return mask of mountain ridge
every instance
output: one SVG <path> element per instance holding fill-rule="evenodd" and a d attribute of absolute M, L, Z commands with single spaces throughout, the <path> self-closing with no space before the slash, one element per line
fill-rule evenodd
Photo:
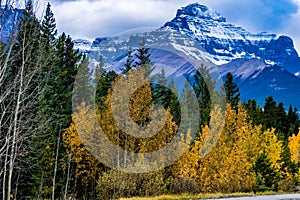
<path fill-rule="evenodd" d="M 175 73 L 185 76 L 191 76 L 202 62 L 210 71 L 219 72 L 219 78 L 224 78 L 227 72 L 232 72 L 237 83 L 240 88 L 242 100 L 255 99 L 262 105 L 266 97 L 271 96 L 275 96 L 278 101 L 282 101 L 287 108 L 291 103 L 300 109 L 300 103 L 296 102 L 300 93 L 297 87 L 300 83 L 300 80 L 296 75 L 300 74 L 300 59 L 297 52 L 294 47 L 293 41 L 290 37 L 264 32 L 253 34 L 241 27 L 226 22 L 226 18 L 222 16 L 217 12 L 206 6 L 196 3 L 178 9 L 176 16 L 161 27 L 154 31 L 138 33 L 132 35 L 101 38 L 95 39 L 90 50 L 90 56 L 94 61 L 101 54 L 108 65 L 108 69 L 112 69 L 118 72 L 120 68 L 125 64 L 127 50 L 130 46 L 134 50 L 138 48 L 139 42 L 145 39 L 147 45 L 151 50 L 153 62 L 157 64 L 159 69 L 155 69 L 157 74 L 163 66 L 168 66 L 168 74 L 175 77 Z M 192 66 L 187 60 L 196 60 L 197 66 Z M 272 84 L 272 80 L 276 80 L 278 87 Z M 177 55 L 183 55 L 183 59 L 175 58 Z M 176 63 L 172 62 L 172 54 L 175 59 Z M 284 82 L 288 83 L 282 90 Z M 292 81 L 288 81 L 285 77 L 289 77 Z M 265 84 L 262 76 L 268 84 Z M 259 91 L 254 89 L 259 87 Z M 277 73 L 271 73 L 272 70 Z"/>
<path fill-rule="evenodd" d="M 178 10 L 175 18 L 165 24 L 163 27 L 179 31 L 181 33 L 189 36 L 200 43 L 204 48 L 214 59 L 214 63 L 218 65 L 227 63 L 237 58 L 258 58 L 273 62 L 284 67 L 291 72 L 295 74 L 300 71 L 299 67 L 300 65 L 300 60 L 297 52 L 294 47 L 292 38 L 285 36 L 277 36 L 277 35 L 264 32 L 253 34 L 238 26 L 226 23 L 226 18 L 221 15 L 209 7 L 196 3 L 195 4 L 191 4 Z M 293 65 L 296 61 L 297 65 Z"/>

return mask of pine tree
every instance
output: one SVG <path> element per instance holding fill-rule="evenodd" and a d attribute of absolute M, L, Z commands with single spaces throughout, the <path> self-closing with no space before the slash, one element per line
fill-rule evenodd
<path fill-rule="evenodd" d="M 251 120 L 252 120 L 253 124 L 258 125 L 263 124 L 264 122 L 263 115 L 263 111 L 261 107 L 257 104 L 256 100 L 252 99 L 253 100 L 248 100 L 244 105 L 248 112 Z"/>
<path fill-rule="evenodd" d="M 292 136 L 292 134 L 296 134 L 298 133 L 299 125 L 299 119 L 298 112 L 297 108 L 292 109 L 294 108 L 290 104 L 287 116 L 287 118 L 289 125 L 289 131 L 288 129 L 289 136 Z"/>
<path fill-rule="evenodd" d="M 284 106 L 285 105 L 281 102 L 280 102 L 277 107 L 277 111 L 276 115 L 278 116 L 277 119 L 276 123 L 276 127 L 275 127 L 278 133 L 281 133 L 284 137 L 286 141 L 288 138 L 288 133 L 289 125 L 286 113 Z"/>
<path fill-rule="evenodd" d="M 260 154 L 255 163 L 253 168 L 256 174 L 256 186 L 254 187 L 254 191 L 256 191 L 276 190 L 277 192 L 278 188 L 279 174 L 274 166 L 272 166 L 272 163 L 265 152 L 261 153 L 263 154 Z"/>
<path fill-rule="evenodd" d="M 90 105 L 92 99 L 92 95 L 94 95 L 92 92 L 91 82 L 92 80 L 92 72 L 90 72 L 89 67 L 89 58 L 85 56 L 83 56 L 82 60 L 78 67 L 78 72 L 74 86 L 73 102 L 77 105 L 81 105 L 82 102 L 84 102 L 88 105 Z"/>
<path fill-rule="evenodd" d="M 56 20 L 55 20 L 53 12 L 52 12 L 50 3 L 48 2 L 46 9 L 46 10 L 42 23 L 41 29 L 42 39 L 45 44 L 45 47 L 47 47 L 54 44 L 56 37 L 57 33 L 56 24 Z"/>
<path fill-rule="evenodd" d="M 202 65 L 196 72 L 194 76 L 194 82 L 193 87 L 198 100 L 199 107 L 200 113 L 200 120 L 199 128 L 200 130 L 203 125 L 208 125 L 210 118 L 210 114 L 212 107 L 212 98 L 216 98 L 215 94 L 215 81 L 213 81 L 208 70 Z M 211 92 L 212 94 L 209 93 Z"/>
<path fill-rule="evenodd" d="M 189 128 L 191 132 L 191 136 L 194 137 L 195 131 L 196 133 L 199 129 L 199 108 L 197 98 L 190 84 L 189 80 L 186 80 L 184 87 L 181 94 L 182 104 L 180 104 L 181 113 L 182 113 L 181 117 L 180 132 L 182 129 L 183 133 L 186 133 Z"/>
<path fill-rule="evenodd" d="M 240 100 L 240 96 L 239 89 L 237 85 L 233 80 L 233 77 L 231 73 L 227 73 L 226 75 L 226 79 L 224 84 L 224 88 L 226 96 L 226 99 L 227 103 L 231 103 L 230 104 L 233 108 L 237 109 L 238 103 Z"/>
<path fill-rule="evenodd" d="M 168 85 L 169 92 L 168 93 L 168 99 L 169 103 L 168 105 L 170 109 L 171 115 L 172 113 L 173 118 L 177 125 L 179 125 L 181 118 L 181 112 L 179 100 L 179 96 L 178 91 L 175 84 L 174 79 L 171 79 L 170 83 Z"/>
<path fill-rule="evenodd" d="M 61 191 L 66 187 L 64 184 L 67 177 L 64 168 L 67 164 L 66 151 L 63 145 L 62 134 L 71 123 L 72 105 L 72 94 L 75 78 L 78 68 L 77 64 L 81 58 L 81 56 L 78 51 L 73 49 L 73 44 L 71 38 L 63 33 L 55 42 L 55 47 L 51 66 L 48 66 L 48 78 L 46 87 L 43 94 L 43 98 L 41 99 L 40 114 L 43 117 L 42 120 L 46 127 L 41 131 L 38 140 L 35 145 L 36 147 L 41 149 L 39 154 L 34 156 L 39 159 L 37 163 L 36 170 L 33 177 L 35 181 L 33 188 L 37 197 L 50 198 L 56 198 L 61 197 Z"/>
<path fill-rule="evenodd" d="M 278 117 L 277 113 L 278 109 L 276 103 L 277 102 L 273 99 L 274 98 L 270 96 L 265 99 L 264 112 L 265 128 L 275 128 L 276 126 L 276 122 L 278 121 Z"/>
<path fill-rule="evenodd" d="M 167 82 L 164 69 L 162 69 L 161 73 L 157 74 L 156 73 L 155 79 L 156 79 L 155 83 L 153 83 L 151 84 L 153 100 L 154 104 L 159 104 L 165 108 L 168 108 L 169 106 L 169 95 L 170 91 L 167 87 Z"/>
<path fill-rule="evenodd" d="M 127 53 L 127 57 L 126 62 L 124 68 L 121 69 L 122 73 L 123 74 L 127 74 L 129 70 L 130 71 L 133 67 L 133 62 L 134 62 L 132 53 L 132 49 L 130 48 L 129 48 Z"/>
<path fill-rule="evenodd" d="M 102 113 L 104 111 L 105 107 L 104 103 L 110 90 L 112 86 L 113 81 L 114 82 L 118 75 L 113 71 L 111 69 L 111 71 L 103 73 L 99 78 L 96 89 L 96 97 L 95 102 L 96 100 L 96 104 L 99 108 L 99 111 Z"/>
<path fill-rule="evenodd" d="M 134 63 L 134 67 L 140 67 L 145 68 L 146 72 L 145 74 L 149 79 L 152 72 L 154 69 L 153 63 L 152 63 L 150 58 L 151 54 L 149 52 L 150 48 L 146 47 L 146 41 L 144 40 L 142 40 L 141 44 L 140 42 L 140 46 L 137 50 L 137 54 L 134 56 L 136 56 L 138 60 Z"/>
<path fill-rule="evenodd" d="M 14 130 L 15 134 L 11 136 L 12 140 L 11 155 L 14 153 L 17 155 L 22 153 L 22 158 L 18 158 L 11 156 L 13 163 L 9 170 L 8 189 L 10 187 L 19 192 L 18 195 L 24 195 L 28 194 L 28 184 L 26 180 L 31 177 L 31 169 L 32 165 L 29 153 L 32 151 L 31 142 L 38 134 L 37 125 L 38 107 L 38 103 L 42 93 L 44 84 L 45 82 L 42 76 L 42 70 L 43 64 L 41 59 L 43 52 L 40 47 L 39 38 L 40 40 L 40 25 L 38 20 L 33 13 L 32 1 L 28 1 L 21 21 L 18 28 L 17 41 L 15 44 L 11 44 L 11 52 L 13 56 L 9 59 L 9 70 L 7 71 L 5 83 L 0 86 L 6 88 L 6 84 L 10 84 L 11 92 L 7 94 L 9 98 L 9 102 L 5 102 L 6 106 L 6 110 L 5 113 L 15 113 L 14 118 L 10 118 L 10 120 L 14 119 L 15 122 L 5 121 L 12 127 L 9 130 Z M 24 139 L 15 140 L 20 137 L 20 133 Z M 7 131 L 7 136 L 11 135 L 10 131 Z M 10 182 L 12 176 L 14 180 L 12 184 Z M 17 166 L 18 170 L 14 170 Z M 15 197 L 18 194 L 14 194 Z"/>

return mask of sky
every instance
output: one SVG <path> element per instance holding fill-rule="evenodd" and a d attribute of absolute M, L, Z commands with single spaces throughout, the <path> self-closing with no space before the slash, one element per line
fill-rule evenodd
<path fill-rule="evenodd" d="M 294 45 L 300 55 L 300 0 L 50 0 L 59 32 L 65 32 L 70 35 L 75 39 L 80 38 L 93 39 L 97 37 L 102 37 L 115 35 L 121 32 L 139 28 L 155 27 L 157 28 L 163 26 L 165 22 L 169 21 L 174 18 L 178 9 L 191 3 L 197 2 L 201 4 L 207 5 L 218 12 L 223 16 L 227 18 L 227 22 L 240 26 L 253 33 L 267 31 L 267 32 L 290 36 L 294 41 Z"/>

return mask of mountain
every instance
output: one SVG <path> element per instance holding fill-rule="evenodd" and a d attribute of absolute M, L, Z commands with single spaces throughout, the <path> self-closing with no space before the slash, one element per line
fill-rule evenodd
<path fill-rule="evenodd" d="M 220 73 L 223 77 L 229 72 L 233 74 L 241 92 L 241 99 L 246 100 L 251 98 L 256 100 L 260 105 L 264 105 L 265 99 L 266 97 L 271 96 L 278 102 L 283 102 L 287 109 L 290 104 L 299 108 L 299 102 L 298 98 L 300 94 L 300 79 L 296 76 L 284 68 L 278 65 L 271 63 L 267 64 L 263 61 L 259 59 L 254 58 L 249 60 L 241 59 L 236 59 L 231 62 L 227 64 L 222 65 L 218 67 Z"/>
<path fill-rule="evenodd" d="M 0 9 L 0 41 L 5 42 L 9 41 L 10 37 L 12 36 L 12 37 L 16 36 L 15 32 L 16 33 L 18 25 L 23 15 L 24 9 L 13 8 L 12 6 L 1 6 Z"/>
<path fill-rule="evenodd" d="M 300 91 L 297 86 L 300 86 L 300 78 L 295 75 L 300 75 L 300 59 L 298 54 L 294 47 L 292 38 L 285 36 L 279 36 L 265 32 L 254 34 L 238 26 L 226 22 L 226 18 L 207 6 L 196 3 L 178 9 L 176 16 L 161 27 L 153 31 L 135 33 L 112 37 L 100 38 L 96 38 L 91 45 L 89 56 L 94 60 L 97 60 L 101 54 L 110 69 L 119 72 L 126 60 L 126 55 L 128 48 L 137 49 L 141 41 L 145 40 L 147 45 L 151 50 L 151 58 L 156 67 L 154 73 L 159 73 L 163 67 L 168 77 L 191 77 L 199 66 L 203 64 L 211 71 L 216 79 L 225 77 L 226 73 L 231 72 L 234 76 L 237 83 L 240 88 L 242 100 L 255 99 L 263 106 L 266 97 L 273 96 L 275 100 L 283 102 L 287 108 L 291 104 L 296 107 L 300 108 L 300 104 L 297 100 L 300 95 Z M 178 82 L 177 85 L 183 85 L 183 82 Z"/>
<path fill-rule="evenodd" d="M 101 54 L 109 69 L 119 72 L 126 60 L 126 55 L 128 48 L 137 49 L 141 41 L 145 40 L 148 47 L 150 47 L 151 57 L 156 66 L 154 73 L 159 73 L 164 67 L 167 77 L 178 78 L 176 83 L 179 88 L 183 86 L 184 77 L 192 77 L 198 67 L 202 64 L 206 66 L 212 73 L 216 80 L 220 80 L 225 77 L 226 73 L 231 72 L 234 76 L 237 83 L 240 88 L 242 100 L 255 99 L 262 105 L 266 96 L 273 96 L 275 100 L 284 102 L 286 107 L 292 104 L 300 109 L 300 102 L 296 102 L 300 94 L 298 87 L 300 84 L 300 79 L 295 75 L 300 75 L 300 59 L 298 54 L 294 47 L 292 39 L 286 36 L 279 36 L 265 32 L 254 34 L 238 26 L 226 22 L 226 18 L 207 6 L 196 3 L 178 9 L 176 16 L 161 27 L 155 30 L 134 32 L 132 31 L 118 36 L 101 38 L 97 38 L 92 42 L 88 40 L 79 39 L 73 40 L 75 48 L 79 48 L 84 53 L 89 55 L 93 66 Z M 12 33 L 16 32 L 16 27 L 23 14 L 23 10 L 10 7 L 0 7 L 0 41 L 8 41 Z"/>
<path fill-rule="evenodd" d="M 240 27 L 227 23 L 226 22 L 226 18 L 222 16 L 208 7 L 198 4 L 192 4 L 178 10 L 175 18 L 163 26 L 189 36 L 200 44 L 212 57 L 214 63 L 218 65 L 227 63 L 237 58 L 257 58 L 271 62 L 282 66 L 293 73 L 297 73 L 300 69 L 300 60 L 298 54 L 294 48 L 292 39 L 286 36 L 278 36 L 264 32 L 256 34 L 253 34 Z"/>
<path fill-rule="evenodd" d="M 92 42 L 86 39 L 74 39 L 73 41 L 75 50 L 76 49 L 80 49 L 81 52 L 85 54 L 89 54 L 90 52 L 90 48 L 92 44 Z"/>

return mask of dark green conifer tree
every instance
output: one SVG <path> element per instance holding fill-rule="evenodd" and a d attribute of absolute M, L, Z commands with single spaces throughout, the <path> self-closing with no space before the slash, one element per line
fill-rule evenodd
<path fill-rule="evenodd" d="M 263 111 L 261 107 L 257 104 L 256 100 L 252 99 L 253 100 L 249 100 L 244 104 L 250 116 L 251 121 L 252 119 L 253 124 L 258 125 L 260 125 L 264 123 L 263 115 Z"/>
<path fill-rule="evenodd" d="M 53 12 L 52 12 L 50 3 L 48 2 L 46 9 L 46 10 L 42 23 L 41 28 L 42 42 L 44 42 L 46 48 L 53 45 L 55 41 L 57 33 L 56 24 L 56 20 L 55 20 Z"/>
<path fill-rule="evenodd" d="M 194 76 L 194 82 L 193 87 L 198 100 L 200 115 L 200 119 L 199 128 L 200 130 L 203 125 L 208 125 L 210 118 L 210 114 L 212 107 L 212 99 L 210 98 L 217 98 L 215 87 L 215 81 L 213 81 L 209 72 L 206 68 L 202 65 L 196 72 Z"/>
<path fill-rule="evenodd" d="M 276 128 L 276 122 L 278 121 L 278 117 L 277 113 L 278 109 L 276 103 L 277 102 L 273 99 L 274 98 L 270 96 L 266 98 L 264 108 L 264 124 L 266 129 L 269 128 Z"/>
<path fill-rule="evenodd" d="M 289 107 L 289 108 L 287 116 L 287 118 L 289 125 L 288 130 L 289 128 L 288 132 L 289 136 L 292 136 L 292 134 L 298 134 L 299 128 L 299 119 L 298 112 L 297 108 L 293 108 L 291 104 Z"/>
<path fill-rule="evenodd" d="M 130 48 L 129 48 L 127 53 L 127 57 L 126 62 L 124 68 L 121 69 L 122 73 L 123 74 L 127 74 L 129 70 L 130 71 L 133 67 L 133 62 L 134 62 L 132 53 L 132 49 Z"/>
<path fill-rule="evenodd" d="M 10 167 L 9 176 L 12 172 L 13 181 L 7 185 L 13 189 L 9 192 L 16 198 L 28 195 L 30 191 L 28 181 L 32 175 L 32 169 L 35 164 L 31 159 L 30 153 L 34 150 L 31 146 L 33 139 L 39 134 L 37 122 L 38 110 L 38 104 L 41 97 L 45 82 L 42 75 L 43 62 L 41 62 L 43 51 L 40 47 L 40 24 L 33 12 L 33 5 L 32 1 L 27 1 L 25 11 L 18 27 L 17 38 L 16 36 L 17 41 L 10 43 L 11 52 L 7 65 L 8 68 L 4 82 L 1 84 L 1 88 L 6 89 L 7 95 L 3 102 L 5 105 L 5 113 L 10 113 L 7 118 L 3 115 L 1 120 L 4 120 L 11 128 L 6 131 L 7 135 L 14 134 L 14 139 L 12 138 L 14 145 L 11 150 L 16 156 L 12 161 L 12 167 Z M 17 131 L 10 132 L 15 129 Z M 1 128 L 1 133 L 3 130 L 1 126 Z"/>
<path fill-rule="evenodd" d="M 109 91 L 109 89 L 111 89 L 113 81 L 115 80 L 118 75 L 113 71 L 112 70 L 108 72 L 104 72 L 99 78 L 99 80 L 96 89 L 96 96 L 95 100 L 101 114 L 104 111 L 105 107 L 104 103 Z"/>
<path fill-rule="evenodd" d="M 180 127 L 183 131 L 187 131 L 189 129 L 194 133 L 199 130 L 199 108 L 197 99 L 196 95 L 193 91 L 193 89 L 191 85 L 190 84 L 189 80 L 186 80 L 184 87 L 181 94 L 182 103 L 180 104 L 181 114 L 182 112 L 181 119 L 180 123 L 181 121 Z"/>
<path fill-rule="evenodd" d="M 230 103 L 231 107 L 237 109 L 238 105 L 238 103 L 240 100 L 240 96 L 239 89 L 237 85 L 234 81 L 233 79 L 233 75 L 231 73 L 227 73 L 226 78 L 224 85 L 225 95 L 226 93 L 226 99 L 227 103 Z"/>
<path fill-rule="evenodd" d="M 254 191 L 260 191 L 273 190 L 277 191 L 278 189 L 279 174 L 276 170 L 275 167 L 273 167 L 271 162 L 266 153 L 264 152 L 258 157 L 254 165 L 253 169 L 256 175 L 256 186 L 254 187 Z"/>
<path fill-rule="evenodd" d="M 170 92 L 171 92 L 167 87 L 167 82 L 164 69 L 162 69 L 161 73 L 157 74 L 156 74 L 155 78 L 156 80 L 155 82 L 151 84 L 152 95 L 153 99 L 152 100 L 154 104 L 159 104 L 165 108 L 169 107 L 170 102 Z"/>
<path fill-rule="evenodd" d="M 146 47 L 146 43 L 145 40 L 142 40 L 141 44 L 140 42 L 140 46 L 137 50 L 137 54 L 134 56 L 136 56 L 138 60 L 134 63 L 134 67 L 142 67 L 146 69 L 146 73 L 145 73 L 148 78 L 150 78 L 150 76 L 153 70 L 154 70 L 154 66 L 151 60 L 150 55 L 151 57 L 150 51 L 149 53 L 150 48 Z"/>
<path fill-rule="evenodd" d="M 93 93 L 92 92 L 91 81 L 92 83 L 92 73 L 89 69 L 89 59 L 87 56 L 83 56 L 82 60 L 78 67 L 78 73 L 76 77 L 76 80 L 74 85 L 74 89 L 75 93 L 73 95 L 73 102 L 77 105 L 81 105 L 82 102 L 84 102 L 88 105 L 90 105 L 92 98 Z"/>

